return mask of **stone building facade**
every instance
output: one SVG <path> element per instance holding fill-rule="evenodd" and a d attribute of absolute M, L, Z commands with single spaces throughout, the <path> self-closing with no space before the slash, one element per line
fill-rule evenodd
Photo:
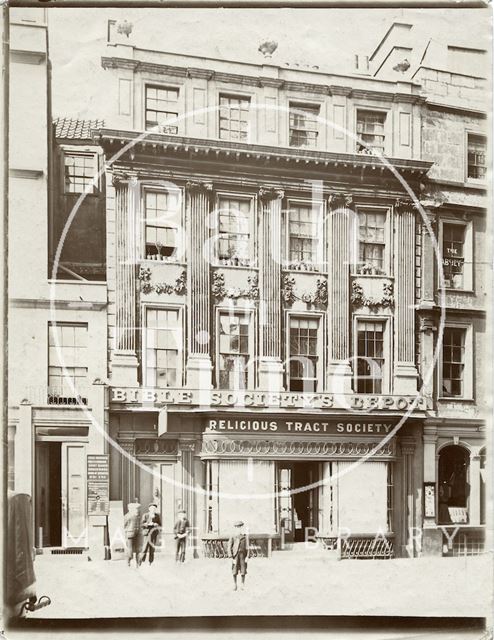
<path fill-rule="evenodd" d="M 406 37 L 404 24 L 390 30 L 362 68 L 336 75 L 314 65 L 295 68 L 271 58 L 269 42 L 257 62 L 226 61 L 136 48 L 122 26 L 110 21 L 107 51 L 101 61 L 108 80 L 103 124 L 58 120 L 53 153 L 52 240 L 50 258 L 58 284 L 89 298 L 98 333 L 94 340 L 97 399 L 88 404 L 94 418 L 79 443 L 98 456 L 109 494 L 100 511 L 85 509 L 92 541 L 110 543 L 128 502 L 156 502 L 162 515 L 164 549 L 170 544 L 177 510 L 186 509 L 193 528 L 196 553 L 221 556 L 234 520 L 244 519 L 261 554 L 310 539 L 347 556 L 410 556 L 481 551 L 485 523 L 485 441 L 486 391 L 481 384 L 486 340 L 485 315 L 485 90 L 480 79 L 442 69 L 452 62 L 446 56 L 437 70 L 428 56 L 410 57 L 407 68 L 394 36 Z M 75 201 L 81 200 L 69 241 L 58 257 L 56 248 Z M 460 92 L 474 89 L 479 101 Z M 104 303 L 95 307 L 100 288 Z"/>

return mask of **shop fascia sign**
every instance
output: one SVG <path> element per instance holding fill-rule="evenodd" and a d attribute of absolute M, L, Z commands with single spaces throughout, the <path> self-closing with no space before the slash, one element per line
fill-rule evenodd
<path fill-rule="evenodd" d="M 206 410 L 218 408 L 267 409 L 338 409 L 358 411 L 406 411 L 412 408 L 417 411 L 423 411 L 431 408 L 429 398 L 413 396 L 401 396 L 381 395 L 377 396 L 352 394 L 304 393 L 249 391 L 227 391 L 183 389 L 160 389 L 140 387 L 110 387 L 110 403 L 132 405 L 153 409 L 189 406 Z"/>

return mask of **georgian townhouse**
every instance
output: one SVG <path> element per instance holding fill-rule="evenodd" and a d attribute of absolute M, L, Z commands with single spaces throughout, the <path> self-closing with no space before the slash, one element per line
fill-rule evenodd
<path fill-rule="evenodd" d="M 132 44 L 132 24 L 109 22 L 107 49 L 101 60 L 107 93 L 99 121 L 57 118 L 50 147 L 50 197 L 45 216 L 48 232 L 39 261 L 57 290 L 56 335 L 39 358 L 56 392 L 30 411 L 49 420 L 50 433 L 42 433 L 34 417 L 25 418 L 24 443 L 30 450 L 35 504 L 59 493 L 69 506 L 52 520 L 62 531 L 72 503 L 95 554 L 110 546 L 129 502 L 156 502 L 162 518 L 164 550 L 170 547 L 177 510 L 184 508 L 193 527 L 195 554 L 223 558 L 234 520 L 244 520 L 258 554 L 287 553 L 306 538 L 343 557 L 404 557 L 481 552 L 485 526 L 486 465 L 484 424 L 487 411 L 485 301 L 486 176 L 485 79 L 467 74 L 469 55 L 481 65 L 483 52 L 451 46 L 440 49 L 410 33 L 412 25 L 394 24 L 370 55 L 356 56 L 356 68 L 335 75 L 321 64 L 287 64 L 273 42 L 261 43 L 258 53 L 242 60 L 225 60 L 143 49 Z M 80 548 L 72 535 L 64 543 L 48 537 L 38 545 Z M 74 458 L 64 462 L 65 445 L 80 447 Z M 79 478 L 79 489 L 68 493 L 65 478 Z M 59 439 L 40 454 L 47 436 Z M 62 368 L 70 369 L 73 383 L 68 385 Z M 61 478 L 48 488 L 42 477 Z M 73 393 L 86 384 L 93 394 Z M 10 451 L 17 451 L 17 426 Z M 12 416 L 28 412 L 19 405 Z"/>

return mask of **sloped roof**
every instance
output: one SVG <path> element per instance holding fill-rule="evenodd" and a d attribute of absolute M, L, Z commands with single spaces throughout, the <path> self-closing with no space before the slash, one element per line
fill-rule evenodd
<path fill-rule="evenodd" d="M 76 119 L 65 117 L 59 117 L 54 120 L 55 136 L 56 138 L 65 139 L 72 139 L 91 140 L 91 130 L 104 127 L 104 120 L 92 120 Z"/>

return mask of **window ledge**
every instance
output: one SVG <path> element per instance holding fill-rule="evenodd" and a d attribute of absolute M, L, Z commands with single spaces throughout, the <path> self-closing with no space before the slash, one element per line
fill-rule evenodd
<path fill-rule="evenodd" d="M 471 188 L 483 190 L 487 190 L 488 184 L 486 180 L 480 180 L 468 179 L 462 183 L 458 183 L 464 187 L 467 188 Z"/>
<path fill-rule="evenodd" d="M 313 270 L 299 269 L 291 267 L 284 267 L 282 268 L 283 272 L 288 272 L 294 274 L 303 274 L 314 275 L 325 276 L 329 275 L 327 270 Z"/>
<path fill-rule="evenodd" d="M 443 291 L 447 293 L 455 293 L 453 294 L 459 293 L 469 295 L 475 295 L 475 291 L 472 289 L 460 289 L 448 287 L 438 287 L 438 291 Z"/>
<path fill-rule="evenodd" d="M 354 278 L 381 278 L 394 279 L 394 276 L 389 275 L 385 274 L 367 274 L 351 273 L 351 277 Z"/>
<path fill-rule="evenodd" d="M 107 280 L 87 280 L 65 279 L 48 279 L 47 282 L 50 285 L 67 285 L 65 284 L 82 286 L 91 285 L 98 285 L 107 286 Z"/>
<path fill-rule="evenodd" d="M 248 271 L 256 270 L 260 270 L 258 266 L 233 265 L 227 264 L 221 264 L 216 262 L 210 265 L 214 268 L 233 269 L 249 270 Z"/>
<path fill-rule="evenodd" d="M 157 265 L 175 265 L 184 267 L 188 264 L 187 263 L 182 261 L 160 260 L 154 260 L 147 258 L 140 258 L 139 262 L 142 263 Z"/>
<path fill-rule="evenodd" d="M 477 401 L 473 398 L 457 397 L 439 397 L 436 399 L 440 402 L 445 403 L 455 403 L 457 402 L 475 404 L 476 402 Z"/>

